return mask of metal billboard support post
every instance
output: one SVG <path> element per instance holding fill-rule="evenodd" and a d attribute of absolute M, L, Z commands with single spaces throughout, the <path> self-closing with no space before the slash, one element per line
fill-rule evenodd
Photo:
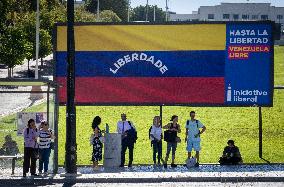
<path fill-rule="evenodd" d="M 76 164 L 77 158 L 76 131 L 76 115 L 74 99 L 75 97 L 75 52 L 74 29 L 74 0 L 68 0 L 67 3 L 67 92 L 66 115 L 66 134 L 65 157 L 65 170 L 67 174 L 77 174 L 77 168 Z"/>
<path fill-rule="evenodd" d="M 260 106 L 259 108 L 259 158 L 262 158 L 262 147 L 263 149 L 262 144 L 262 111 Z"/>

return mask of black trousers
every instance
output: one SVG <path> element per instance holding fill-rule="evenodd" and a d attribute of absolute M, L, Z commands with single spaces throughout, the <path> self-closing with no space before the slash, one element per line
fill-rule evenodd
<path fill-rule="evenodd" d="M 121 165 L 124 165 L 125 163 L 125 154 L 128 147 L 129 153 L 129 165 L 131 165 L 133 161 L 133 156 L 134 144 L 133 142 L 129 142 L 126 140 L 122 140 L 121 158 Z"/>
<path fill-rule="evenodd" d="M 36 154 L 36 149 L 28 147 L 24 147 L 24 155 L 23 170 L 23 174 L 28 173 L 30 168 L 30 174 L 35 174 L 36 172 L 36 159 L 35 152 Z"/>
<path fill-rule="evenodd" d="M 222 165 L 235 165 L 239 164 L 239 163 L 241 160 L 241 158 L 237 157 L 220 157 L 219 163 Z"/>
<path fill-rule="evenodd" d="M 153 149 L 153 161 L 156 165 L 156 155 L 158 152 L 158 162 L 159 164 L 162 157 L 162 142 L 161 140 L 159 141 L 152 141 Z"/>

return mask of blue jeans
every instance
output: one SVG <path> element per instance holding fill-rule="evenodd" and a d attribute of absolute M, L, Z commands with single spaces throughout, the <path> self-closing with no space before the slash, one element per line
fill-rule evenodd
<path fill-rule="evenodd" d="M 177 146 L 177 142 L 167 142 L 167 147 L 166 158 L 166 162 L 168 158 L 171 151 L 172 149 L 172 160 L 176 159 L 175 158 L 175 154 Z"/>
<path fill-rule="evenodd" d="M 49 158 L 51 151 L 51 149 L 49 148 L 45 148 L 43 149 L 39 149 L 40 156 L 39 163 L 39 172 L 42 172 L 44 166 L 44 172 L 47 172 L 48 170 Z"/>

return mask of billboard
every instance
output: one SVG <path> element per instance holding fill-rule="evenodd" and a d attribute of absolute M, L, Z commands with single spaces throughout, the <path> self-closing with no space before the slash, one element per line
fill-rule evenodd
<path fill-rule="evenodd" d="M 267 21 L 263 22 L 229 22 L 171 23 L 158 25 L 148 24 L 130 24 L 126 25 L 112 24 L 75 24 L 75 71 L 76 77 L 75 88 L 75 101 L 77 105 L 180 105 L 203 106 L 272 106 L 273 100 L 273 22 Z M 59 23 L 56 27 L 55 47 L 56 75 L 56 81 L 62 85 L 59 90 L 59 103 L 66 104 L 67 45 L 67 26 Z"/>
<path fill-rule="evenodd" d="M 21 112 L 17 113 L 17 135 L 22 137 L 24 129 L 27 127 L 28 122 L 30 119 L 34 119 L 35 121 L 36 126 L 38 129 L 42 121 L 47 121 L 47 113 L 45 112 Z M 53 121 L 51 120 L 49 120 L 49 127 L 52 128 L 53 128 Z M 49 113 L 49 118 L 53 119 L 52 118 L 53 113 Z"/>

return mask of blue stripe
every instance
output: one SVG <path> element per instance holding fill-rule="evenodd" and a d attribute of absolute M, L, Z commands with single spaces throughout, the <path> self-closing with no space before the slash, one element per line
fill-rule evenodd
<path fill-rule="evenodd" d="M 76 76 L 81 77 L 224 77 L 225 57 L 225 51 L 151 51 L 144 52 L 122 51 L 108 51 L 110 52 L 103 51 L 101 52 L 76 52 L 75 59 Z M 56 55 L 56 75 L 59 77 L 66 76 L 67 63 L 66 62 L 66 52 L 57 52 Z M 120 67 L 117 62 L 126 63 Z"/>

